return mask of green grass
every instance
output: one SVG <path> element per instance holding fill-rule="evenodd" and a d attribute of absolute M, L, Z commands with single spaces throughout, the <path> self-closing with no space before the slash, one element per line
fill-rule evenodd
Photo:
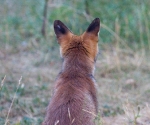
<path fill-rule="evenodd" d="M 8 124 L 17 125 L 40 125 L 43 120 L 48 103 L 52 94 L 52 87 L 56 77 L 61 68 L 61 60 L 59 56 L 59 46 L 56 41 L 55 35 L 53 29 L 53 23 L 56 18 L 64 22 L 74 33 L 78 35 L 84 32 L 89 24 L 95 17 L 99 17 L 101 21 L 100 41 L 99 42 L 100 54 L 96 64 L 96 70 L 95 75 L 98 86 L 99 114 L 95 121 L 97 125 L 118 125 L 137 125 L 140 123 L 144 122 L 144 125 L 148 125 L 145 121 L 149 122 L 150 110 L 149 106 L 150 104 L 150 87 L 149 83 L 150 79 L 149 75 L 150 73 L 150 22 L 149 24 L 150 16 L 150 4 L 149 0 L 139 1 L 141 0 L 126 0 L 122 1 L 116 0 L 112 1 L 104 0 L 98 1 L 83 0 L 85 1 L 78 0 L 74 1 L 66 0 L 62 1 L 58 0 L 52 2 L 49 0 L 46 31 L 46 35 L 45 39 L 41 34 L 41 30 L 43 17 L 44 0 L 18 0 L 7 0 L 3 1 L 0 1 L 0 58 L 0 77 L 2 82 L 0 85 L 0 124 L 5 124 L 8 119 Z M 21 83 L 18 87 L 18 81 L 22 75 Z M 5 79 L 2 78 L 6 75 Z M 10 106 L 11 108 L 9 113 Z"/>
<path fill-rule="evenodd" d="M 80 1 L 79 0 L 73 1 L 66 0 L 63 2 L 60 1 L 52 2 L 49 1 L 48 10 L 47 25 L 46 29 L 47 33 L 47 39 L 43 41 L 43 45 L 54 41 L 53 23 L 55 19 L 59 19 L 63 21 L 74 33 L 78 35 L 84 32 L 88 25 L 95 17 L 99 17 L 101 20 L 101 31 L 100 40 L 105 43 L 116 42 L 116 35 L 120 37 L 120 39 L 130 46 L 136 44 L 136 46 L 150 49 L 150 26 L 149 22 L 150 18 L 149 13 L 150 9 L 149 8 L 150 5 L 149 0 L 139 1 L 141 0 L 132 0 L 134 1 L 126 0 L 123 1 L 115 0 L 113 2 L 107 1 L 109 0 L 93 1 L 88 0 Z M 38 0 L 34 1 L 34 0 L 29 1 L 29 0 L 25 1 L 21 0 L 19 1 L 15 0 L 9 1 L 10 2 L 5 1 L 1 1 L 1 9 L 0 13 L 1 17 L 0 29 L 1 35 L 0 39 L 0 43 L 7 48 L 7 46 L 14 46 L 27 44 L 30 39 L 34 39 L 39 42 L 42 38 L 41 34 L 41 30 L 43 17 L 44 1 Z"/>

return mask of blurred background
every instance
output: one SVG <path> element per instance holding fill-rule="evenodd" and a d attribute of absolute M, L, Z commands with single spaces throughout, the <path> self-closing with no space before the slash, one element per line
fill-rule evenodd
<path fill-rule="evenodd" d="M 149 101 L 150 93 L 150 4 L 149 0 L 122 0 L 124 1 L 116 0 L 111 1 L 109 0 L 72 0 L 74 1 L 66 0 L 0 0 L 0 77 L 1 81 L 0 88 L 0 124 L 25 125 L 39 125 L 42 123 L 48 103 L 52 94 L 52 89 L 55 79 L 61 68 L 61 61 L 59 53 L 59 46 L 56 40 L 53 28 L 53 22 L 57 19 L 65 23 L 74 34 L 79 35 L 85 31 L 93 19 L 99 17 L 101 21 L 101 28 L 99 36 L 99 56 L 96 65 L 95 77 L 97 81 L 98 87 L 99 114 L 95 121 L 97 125 L 148 125 L 150 122 L 150 99 Z"/>

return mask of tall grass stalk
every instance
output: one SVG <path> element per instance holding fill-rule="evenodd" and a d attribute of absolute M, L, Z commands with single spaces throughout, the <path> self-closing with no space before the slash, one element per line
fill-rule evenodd
<path fill-rule="evenodd" d="M 143 12 L 145 24 L 147 37 L 148 43 L 148 48 L 150 51 L 150 36 L 149 23 L 145 10 L 143 11 L 145 12 Z"/>
<path fill-rule="evenodd" d="M 138 107 L 138 110 L 137 115 L 133 109 L 134 119 L 134 125 L 137 125 L 137 120 L 140 116 L 140 107 Z"/>
<path fill-rule="evenodd" d="M 4 81 L 6 77 L 6 75 L 5 75 L 1 82 L 0 90 L 1 90 L 4 84 Z"/>
<path fill-rule="evenodd" d="M 3 125 L 7 125 L 7 124 L 9 120 L 9 115 L 13 105 L 14 101 L 16 98 L 17 92 L 21 83 L 22 77 L 22 75 L 19 80 L 18 85 L 16 91 L 14 95 L 10 106 L 6 117 L 5 124 Z"/>
<path fill-rule="evenodd" d="M 5 26 L 5 37 L 6 37 L 5 41 L 6 39 L 5 44 L 5 49 L 7 50 L 9 47 L 10 36 L 9 31 L 9 27 L 7 23 Z"/>
<path fill-rule="evenodd" d="M 119 44 L 119 39 L 120 38 L 116 37 L 115 38 L 116 42 L 115 40 L 116 46 L 116 58 L 117 68 L 120 73 L 121 70 L 120 63 L 119 54 L 120 44 L 119 46 L 120 42 Z M 119 37 L 120 31 L 120 27 L 119 23 L 118 18 L 116 18 L 115 25 L 115 32 Z"/>
<path fill-rule="evenodd" d="M 140 37 L 140 43 L 142 48 L 146 48 L 144 46 L 143 33 L 142 21 L 142 17 L 140 16 L 142 16 L 140 10 L 137 10 L 138 15 L 139 17 L 139 21 L 138 19 L 139 23 L 138 21 L 139 25 L 139 31 L 140 35 L 139 33 Z"/>

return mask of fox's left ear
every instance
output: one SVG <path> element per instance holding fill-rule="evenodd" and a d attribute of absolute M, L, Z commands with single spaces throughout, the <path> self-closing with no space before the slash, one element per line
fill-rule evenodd
<path fill-rule="evenodd" d="M 70 30 L 69 30 L 65 24 L 64 24 L 59 20 L 55 20 L 54 23 L 54 30 L 59 44 L 61 44 L 65 42 L 65 41 L 69 42 L 68 41 L 70 38 L 72 34 Z"/>
<path fill-rule="evenodd" d="M 57 37 L 58 38 L 64 36 L 62 37 L 68 36 L 66 35 L 72 32 L 69 30 L 65 24 L 64 24 L 59 20 L 55 20 L 54 23 L 54 30 Z"/>
<path fill-rule="evenodd" d="M 95 18 L 89 26 L 86 31 L 87 33 L 91 33 L 97 36 L 98 36 L 98 35 L 100 28 L 100 19 L 99 18 Z"/>

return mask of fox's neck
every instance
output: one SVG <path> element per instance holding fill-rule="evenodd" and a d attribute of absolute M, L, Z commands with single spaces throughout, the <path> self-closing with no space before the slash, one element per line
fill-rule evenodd
<path fill-rule="evenodd" d="M 78 54 L 76 54 L 74 55 L 69 56 L 66 58 L 64 58 L 62 70 L 62 72 L 66 74 L 67 76 L 71 76 L 75 78 L 75 77 L 79 77 L 87 75 L 93 75 L 94 71 L 94 61 L 91 61 L 86 55 L 82 55 L 82 56 Z"/>

